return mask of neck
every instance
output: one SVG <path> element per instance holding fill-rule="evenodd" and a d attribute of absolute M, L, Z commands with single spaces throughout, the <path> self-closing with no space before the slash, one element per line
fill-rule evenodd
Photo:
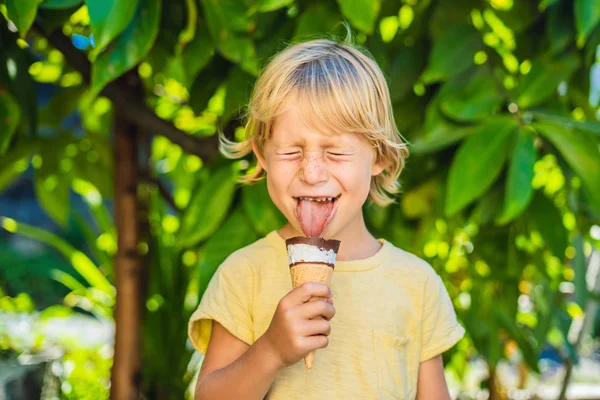
<path fill-rule="evenodd" d="M 347 226 L 342 230 L 332 235 L 325 235 L 325 239 L 334 239 L 342 241 L 336 258 L 340 261 L 347 261 L 364 259 L 374 255 L 382 246 L 371 233 L 367 229 L 363 218 L 359 218 L 355 226 Z M 289 223 L 279 230 L 280 236 L 286 239 L 296 236 L 305 236 L 297 230 Z"/>

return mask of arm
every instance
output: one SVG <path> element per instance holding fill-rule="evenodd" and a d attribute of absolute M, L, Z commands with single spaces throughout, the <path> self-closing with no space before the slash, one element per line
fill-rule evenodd
<path fill-rule="evenodd" d="M 276 357 L 262 337 L 251 346 L 238 339 L 217 322 L 213 321 L 211 338 L 198 380 L 196 387 L 195 399 L 235 399 L 240 398 L 255 399 L 263 399 L 270 387 L 280 367 Z M 235 385 L 230 384 L 235 381 Z"/>
<path fill-rule="evenodd" d="M 250 346 L 234 336 L 217 322 L 213 321 L 212 334 L 196 387 L 195 400 L 211 399 L 238 399 L 259 400 L 265 397 L 279 370 L 297 362 L 313 350 L 327 347 L 330 330 L 329 320 L 335 315 L 329 287 L 322 284 L 308 283 L 294 289 L 280 300 L 268 330 Z M 313 297 L 328 297 L 327 301 L 308 302 Z"/>
<path fill-rule="evenodd" d="M 450 396 L 445 379 L 442 356 L 439 355 L 428 360 L 421 362 L 419 367 L 418 378 L 417 393 L 416 400 L 450 400 Z"/>

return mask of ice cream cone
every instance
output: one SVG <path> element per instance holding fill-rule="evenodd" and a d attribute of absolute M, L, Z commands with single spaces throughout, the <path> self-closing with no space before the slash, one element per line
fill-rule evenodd
<path fill-rule="evenodd" d="M 325 240 L 321 238 L 307 237 L 296 237 L 287 240 L 286 243 L 288 251 L 290 271 L 293 287 L 295 288 L 307 282 L 315 282 L 330 285 L 335 265 L 335 258 L 341 242 L 334 240 Z M 304 358 L 306 370 L 310 370 L 313 365 L 315 357 L 315 351 L 312 351 Z M 312 301 L 324 300 L 327 298 L 319 297 L 314 297 L 309 300 Z"/>
<path fill-rule="evenodd" d="M 330 284 L 334 269 L 333 267 L 326 264 L 308 263 L 300 263 L 290 267 L 290 271 L 293 287 L 297 287 L 307 282 L 316 282 L 325 284 L 329 286 Z M 312 351 L 304 358 L 306 370 L 310 370 L 313 365 L 315 357 L 315 351 Z M 324 300 L 327 298 L 321 297 L 313 297 L 309 300 L 312 301 Z"/>

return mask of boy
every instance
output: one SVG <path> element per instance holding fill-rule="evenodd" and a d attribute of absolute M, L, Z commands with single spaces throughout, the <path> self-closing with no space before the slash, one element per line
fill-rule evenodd
<path fill-rule="evenodd" d="M 259 164 L 246 177 L 246 182 L 258 180 L 265 174 L 270 197 L 289 221 L 283 228 L 232 254 L 218 269 L 189 325 L 189 336 L 196 349 L 206 354 L 196 388 L 196 399 L 436 399 L 449 399 L 441 355 L 464 335 L 464 330 L 458 323 L 450 300 L 440 278 L 427 263 L 384 240 L 374 238 L 366 228 L 361 208 L 368 198 L 381 205 L 389 204 L 398 189 L 398 179 L 408 153 L 394 123 L 389 91 L 381 71 L 373 60 L 352 46 L 327 40 L 314 40 L 291 46 L 274 57 L 258 79 L 249 104 L 245 141 L 238 143 L 222 139 L 222 152 L 232 158 L 239 158 L 253 152 Z M 331 287 L 310 282 L 292 290 L 284 240 L 296 236 L 318 236 L 341 241 Z M 306 371 L 302 360 L 310 351 L 319 349 L 312 371 Z M 308 302 L 312 297 L 327 297 L 326 301 Z"/>

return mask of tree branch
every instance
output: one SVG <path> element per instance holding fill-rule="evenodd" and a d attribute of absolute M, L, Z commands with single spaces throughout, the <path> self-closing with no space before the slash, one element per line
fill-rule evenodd
<path fill-rule="evenodd" d="M 150 185 L 155 185 L 158 190 L 160 195 L 175 211 L 182 211 L 176 204 L 173 197 L 167 188 L 159 179 L 154 176 L 146 174 L 140 174 L 140 178 Z"/>
<path fill-rule="evenodd" d="M 218 153 L 218 139 L 216 135 L 204 138 L 193 137 L 178 129 L 169 122 L 160 118 L 142 102 L 138 100 L 125 89 L 125 85 L 118 84 L 125 77 L 122 77 L 108 84 L 100 93 L 112 101 L 116 108 L 123 111 L 122 116 L 130 122 L 138 127 L 140 133 L 145 134 L 155 133 L 163 136 L 179 146 L 185 151 L 207 160 L 213 159 Z M 63 53 L 68 63 L 81 74 L 86 82 L 90 83 L 91 71 L 91 66 L 84 53 L 78 51 L 67 37 L 58 29 L 46 34 L 43 27 L 36 23 L 39 32 L 46 36 L 50 44 Z"/>

